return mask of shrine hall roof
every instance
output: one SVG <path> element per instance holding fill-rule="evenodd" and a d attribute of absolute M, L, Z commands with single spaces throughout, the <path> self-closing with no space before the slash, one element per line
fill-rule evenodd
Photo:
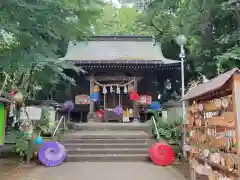
<path fill-rule="evenodd" d="M 82 41 L 83 42 L 69 42 L 68 49 L 66 55 L 60 59 L 71 61 L 76 64 L 81 64 L 102 63 L 124 63 L 129 64 L 133 63 L 154 64 L 179 64 L 180 61 L 168 59 L 163 56 L 161 48 L 159 43 L 155 43 L 153 38 L 150 36 L 95 36 L 91 38 L 86 42 Z"/>
<path fill-rule="evenodd" d="M 188 91 L 185 95 L 181 100 L 182 101 L 190 100 L 195 98 L 199 97 L 208 93 L 210 93 L 219 89 L 225 84 L 226 84 L 231 77 L 236 73 L 240 73 L 240 70 L 237 68 L 233 68 L 233 69 L 226 72 L 212 79 L 205 83 L 203 83 L 189 90 Z"/>

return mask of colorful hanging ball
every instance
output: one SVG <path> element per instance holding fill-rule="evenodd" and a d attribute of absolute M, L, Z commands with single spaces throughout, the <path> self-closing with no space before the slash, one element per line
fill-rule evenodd
<path fill-rule="evenodd" d="M 37 157 L 38 156 L 38 152 L 34 152 L 35 157 Z"/>
<path fill-rule="evenodd" d="M 99 92 L 100 90 L 99 86 L 97 85 L 95 85 L 93 91 L 95 92 Z"/>
<path fill-rule="evenodd" d="M 119 116 L 123 114 L 123 108 L 121 106 L 117 106 L 117 107 L 113 109 L 113 111 L 115 114 Z"/>
<path fill-rule="evenodd" d="M 14 101 L 18 102 L 19 103 L 23 102 L 23 96 L 21 92 L 16 93 L 13 97 Z"/>
<path fill-rule="evenodd" d="M 34 141 L 35 143 L 35 144 L 39 145 L 42 144 L 43 140 L 41 136 L 37 136 L 39 137 L 36 137 Z"/>
<path fill-rule="evenodd" d="M 130 94 L 133 90 L 134 89 L 132 85 L 130 83 L 128 86 L 128 91 Z"/>
<path fill-rule="evenodd" d="M 28 132 L 24 132 L 24 138 L 27 139 L 31 139 L 31 133 Z"/>
<path fill-rule="evenodd" d="M 8 94 L 11 96 L 15 96 L 13 95 L 15 94 L 13 90 L 10 90 L 12 91 Z"/>

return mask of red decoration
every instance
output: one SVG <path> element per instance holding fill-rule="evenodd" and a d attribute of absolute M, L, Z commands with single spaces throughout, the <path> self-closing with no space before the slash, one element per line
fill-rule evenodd
<path fill-rule="evenodd" d="M 97 111 L 98 117 L 100 119 L 104 119 L 104 110 L 101 109 Z"/>
<path fill-rule="evenodd" d="M 136 91 L 132 91 L 130 95 L 130 99 L 134 101 L 138 101 L 140 98 Z"/>
<path fill-rule="evenodd" d="M 161 142 L 157 142 L 150 147 L 149 151 L 150 159 L 157 165 L 162 166 L 166 166 L 174 162 L 174 152 L 171 146 L 167 144 Z"/>
<path fill-rule="evenodd" d="M 8 94 L 11 96 L 14 96 L 15 94 L 13 90 L 10 90 L 12 91 Z"/>

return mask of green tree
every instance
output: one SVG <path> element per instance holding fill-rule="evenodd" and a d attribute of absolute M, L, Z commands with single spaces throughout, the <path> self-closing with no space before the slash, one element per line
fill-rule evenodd
<path fill-rule="evenodd" d="M 139 11 L 134 7 L 132 7 L 124 6 L 120 8 L 116 8 L 113 4 L 107 4 L 103 7 L 102 12 L 100 17 L 97 21 L 94 27 L 94 31 L 96 35 L 151 35 L 150 30 L 150 29 L 144 27 L 144 25 L 140 20 L 141 12 Z"/>
<path fill-rule="evenodd" d="M 99 14 L 102 3 L 97 0 L 92 0 L 88 1 L 82 0 L 38 0 L 34 1 L 28 0 L 3 0 L 0 5 L 0 24 L 1 28 L 0 35 L 0 63 L 1 71 L 9 74 L 14 81 L 20 88 L 24 89 L 29 93 L 36 87 L 42 87 L 49 84 L 54 86 L 62 81 L 74 83 L 73 79 L 64 73 L 64 69 L 71 69 L 79 73 L 79 68 L 58 58 L 66 53 L 66 43 L 70 40 L 86 39 L 90 34 L 91 30 L 91 26 L 95 21 Z"/>
<path fill-rule="evenodd" d="M 179 0 L 173 1 L 161 0 L 155 0 L 146 4 L 143 12 L 142 21 L 148 26 L 154 28 L 154 34 L 163 45 L 164 54 L 177 58 L 179 52 L 179 48 L 174 41 L 179 34 L 183 34 L 188 37 L 188 43 L 186 48 L 187 52 L 187 59 L 193 73 L 201 73 L 211 77 L 215 76 L 219 71 L 223 72 L 233 67 L 240 65 L 237 57 L 239 57 L 239 48 L 238 44 L 239 38 L 239 10 L 232 7 L 232 5 L 226 0 Z M 171 53 L 175 51 L 175 55 Z"/>

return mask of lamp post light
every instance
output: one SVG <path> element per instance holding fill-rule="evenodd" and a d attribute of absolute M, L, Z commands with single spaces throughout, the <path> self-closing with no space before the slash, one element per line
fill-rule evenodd
<path fill-rule="evenodd" d="M 179 56 L 181 60 L 181 86 L 182 90 L 181 91 L 182 99 L 185 93 L 185 84 L 184 77 L 185 79 L 184 72 L 184 60 L 186 56 L 185 55 L 184 44 L 185 46 L 187 42 L 187 38 L 183 35 L 179 35 L 176 40 L 177 43 L 180 47 L 180 52 Z M 185 121 L 185 116 L 186 110 L 185 103 L 186 102 L 182 101 L 182 112 L 183 124 Z M 186 140 L 186 133 L 184 133 L 182 137 L 182 148 L 185 144 Z M 187 154 L 185 150 L 183 150 L 184 156 L 186 159 L 187 155 Z"/>
<path fill-rule="evenodd" d="M 185 86 L 184 77 L 185 79 L 184 74 L 184 63 L 185 55 L 184 44 L 185 46 L 187 42 L 187 38 L 183 35 L 181 35 L 177 37 L 176 41 L 177 43 L 180 47 L 180 52 L 179 56 L 181 60 L 181 84 L 182 92 L 181 90 L 182 97 L 182 99 L 185 93 Z M 185 118 L 185 104 L 183 100 L 182 102 L 182 111 L 183 121 Z"/>

